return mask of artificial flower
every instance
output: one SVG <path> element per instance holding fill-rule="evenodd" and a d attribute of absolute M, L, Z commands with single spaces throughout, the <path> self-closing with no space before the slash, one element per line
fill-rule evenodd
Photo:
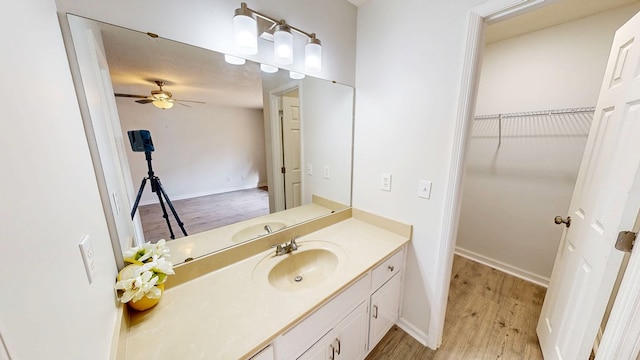
<path fill-rule="evenodd" d="M 139 301 L 144 296 L 152 299 L 161 297 L 161 290 L 155 286 L 159 278 L 150 271 L 146 271 L 142 272 L 136 271 L 138 273 L 136 277 L 121 280 L 116 283 L 115 288 L 119 290 L 123 290 L 123 294 L 120 298 L 121 303 L 126 303 L 130 301 Z"/>

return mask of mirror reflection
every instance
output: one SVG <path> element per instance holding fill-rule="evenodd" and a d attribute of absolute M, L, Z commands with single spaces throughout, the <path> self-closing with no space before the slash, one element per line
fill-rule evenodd
<path fill-rule="evenodd" d="M 170 240 L 172 232 L 185 249 L 184 254 L 199 256 L 320 216 L 351 204 L 351 176 L 353 88 L 308 76 L 298 80 L 290 79 L 288 71 L 280 70 L 275 73 L 262 73 L 259 64 L 248 61 L 241 66 L 226 63 L 223 54 L 100 22 L 100 28 L 124 140 L 128 139 L 127 131 L 148 129 L 154 148 L 148 161 L 146 151 L 133 151 L 132 144 L 125 144 L 126 156 L 131 175 L 130 198 L 132 204 L 140 192 L 136 218 L 140 219 L 144 241 Z M 167 195 L 165 210 L 169 225 L 149 180 L 143 188 L 141 182 L 156 175 Z M 169 206 L 173 207 L 189 236 L 185 237 Z M 194 241 L 208 241 L 206 246 L 193 253 Z M 214 245 L 208 231 L 217 228 Z"/>

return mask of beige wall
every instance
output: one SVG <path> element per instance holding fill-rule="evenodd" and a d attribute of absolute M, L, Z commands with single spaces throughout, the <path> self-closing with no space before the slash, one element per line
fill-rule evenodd
<path fill-rule="evenodd" d="M 443 243 L 443 220 L 456 117 L 470 9 L 485 1 L 481 0 L 437 1 L 408 0 L 402 1 L 372 0 L 358 9 L 358 24 L 356 82 L 354 173 L 353 205 L 358 208 L 414 225 L 413 239 L 409 249 L 404 291 L 402 322 L 413 330 L 413 334 L 434 348 L 438 345 L 437 335 L 433 336 L 429 328 L 439 327 L 434 313 L 445 311 L 434 306 L 442 295 L 435 287 L 437 280 L 437 255 Z M 431 180 L 433 184 L 430 200 L 417 198 L 419 179 Z M 392 174 L 392 188 L 390 192 L 380 190 L 381 173 Z"/>
<path fill-rule="evenodd" d="M 0 92 L 3 102 L 4 117 L 0 123 L 0 161 L 4 169 L 0 189 L 3 238 L 0 242 L 0 332 L 12 359 L 97 359 L 109 354 L 112 334 L 118 313 L 113 289 L 116 267 L 78 106 L 53 1 L 41 0 L 13 3 L 0 23 L 0 30 L 7 35 L 0 45 L 2 54 L 3 82 Z M 78 245 L 84 235 L 90 235 L 98 271 L 92 284 L 88 282 Z M 33 96 L 44 92 L 48 96 Z"/>
<path fill-rule="evenodd" d="M 143 106 L 127 98 L 117 98 L 117 105 L 125 141 L 127 141 L 127 130 L 150 130 L 155 149 L 152 155 L 152 164 L 155 174 L 160 178 L 164 188 L 171 200 L 175 200 L 256 187 L 266 184 L 266 157 L 264 139 L 263 115 L 260 109 L 237 108 L 205 104 L 195 104 L 190 107 L 174 106 L 170 111 L 162 111 L 149 104 Z M 143 152 L 133 152 L 128 143 L 125 144 L 134 188 L 138 190 L 142 178 L 147 176 L 147 164 Z M 157 197 L 147 184 L 140 204 L 147 204 L 157 202 Z"/>

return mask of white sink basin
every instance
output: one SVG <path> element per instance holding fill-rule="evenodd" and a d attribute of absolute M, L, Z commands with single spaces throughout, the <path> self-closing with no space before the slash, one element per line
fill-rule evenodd
<path fill-rule="evenodd" d="M 238 243 L 242 242 L 256 238 L 260 236 L 267 235 L 269 232 L 265 229 L 266 225 L 270 227 L 272 232 L 274 232 L 282 229 L 287 226 L 285 223 L 272 221 L 273 222 L 264 222 L 257 224 L 249 226 L 235 233 L 232 237 L 232 241 Z"/>
<path fill-rule="evenodd" d="M 286 292 L 317 288 L 331 281 L 343 265 L 347 255 L 342 248 L 330 242 L 320 241 L 298 242 L 298 250 L 279 256 L 275 256 L 275 251 L 264 258 L 254 267 L 253 280 L 260 283 L 267 283 L 275 289 Z"/>

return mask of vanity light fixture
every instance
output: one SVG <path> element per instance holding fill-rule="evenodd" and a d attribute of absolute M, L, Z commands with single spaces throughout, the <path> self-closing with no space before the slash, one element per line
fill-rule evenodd
<path fill-rule="evenodd" d="M 242 58 L 226 54 L 224 56 L 225 62 L 226 62 L 233 65 L 244 65 L 246 61 L 244 58 Z"/>
<path fill-rule="evenodd" d="M 290 78 L 293 79 L 299 80 L 300 79 L 304 79 L 305 77 L 305 75 L 304 74 L 292 71 L 290 71 L 289 74 Z"/>
<path fill-rule="evenodd" d="M 280 69 L 277 67 L 266 64 L 260 64 L 260 70 L 266 73 L 274 73 L 278 71 Z"/>
<path fill-rule="evenodd" d="M 236 50 L 240 53 L 248 55 L 253 55 L 258 52 L 257 43 L 257 18 L 262 19 L 272 24 L 265 34 L 261 34 L 260 38 L 267 40 L 273 39 L 274 45 L 274 60 L 276 64 L 288 65 L 293 63 L 293 31 L 307 37 L 308 41 L 305 47 L 305 70 L 311 72 L 320 72 L 322 64 L 322 45 L 315 33 L 308 33 L 285 22 L 285 20 L 278 20 L 249 8 L 246 3 L 242 2 L 241 7 L 235 10 L 235 14 L 233 19 L 234 27 L 234 37 Z"/>

